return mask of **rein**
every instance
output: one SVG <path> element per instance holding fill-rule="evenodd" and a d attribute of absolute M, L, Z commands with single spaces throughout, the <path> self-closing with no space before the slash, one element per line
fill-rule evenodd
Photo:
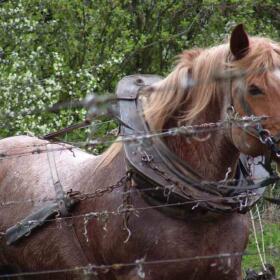
<path fill-rule="evenodd" d="M 54 140 L 59 136 L 63 136 L 65 134 L 74 130 L 82 128 L 91 124 L 91 120 L 89 119 L 85 119 L 85 120 L 79 123 L 71 125 L 57 131 L 49 133 L 43 136 L 42 135 L 42 139 L 47 140 Z"/>
<path fill-rule="evenodd" d="M 245 128 L 247 127 L 242 127 L 243 130 L 247 133 L 259 140 L 262 144 L 266 145 L 269 150 L 279 158 L 280 158 L 280 149 L 277 144 L 280 140 L 280 132 L 275 135 L 271 135 L 270 131 L 264 128 L 261 123 L 257 123 L 255 127 Z M 241 105 L 243 110 L 247 116 L 250 116 L 255 115 L 250 105 L 245 99 L 245 97 L 242 90 L 238 90 L 240 103 Z M 232 104 L 231 106 L 234 112 L 234 108 Z"/>

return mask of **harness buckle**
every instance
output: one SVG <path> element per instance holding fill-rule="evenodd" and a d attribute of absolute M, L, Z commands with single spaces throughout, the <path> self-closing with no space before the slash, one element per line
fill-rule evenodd
<path fill-rule="evenodd" d="M 169 202 L 169 198 L 171 194 L 174 190 L 175 189 L 175 185 L 174 184 L 172 185 L 168 185 L 164 187 L 164 189 L 163 193 L 164 197 L 166 197 L 167 202 Z"/>
<path fill-rule="evenodd" d="M 270 139 L 272 141 L 270 132 L 266 129 L 262 129 L 258 131 L 259 137 L 260 142 L 263 144 L 268 144 L 269 141 L 270 143 Z"/>
<path fill-rule="evenodd" d="M 144 155 L 142 155 L 141 160 L 144 162 L 150 163 L 153 159 L 153 156 L 148 154 L 145 150 L 144 152 Z"/>
<path fill-rule="evenodd" d="M 239 202 L 239 211 L 241 212 L 247 209 L 249 200 L 247 192 L 246 194 L 240 194 L 237 198 Z"/>
<path fill-rule="evenodd" d="M 259 129 L 258 132 L 260 142 L 270 148 L 273 153 L 279 158 L 280 156 L 280 150 L 277 145 L 277 143 L 278 141 L 272 136 L 271 135 L 270 131 L 269 131 L 265 129 Z"/>

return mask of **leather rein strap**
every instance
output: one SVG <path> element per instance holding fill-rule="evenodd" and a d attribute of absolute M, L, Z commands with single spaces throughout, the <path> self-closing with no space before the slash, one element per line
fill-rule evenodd
<path fill-rule="evenodd" d="M 147 135 L 149 131 L 147 124 L 144 119 L 141 103 L 138 97 L 139 93 L 146 87 L 161 80 L 161 77 L 152 75 L 134 75 L 123 78 L 119 83 L 117 89 L 117 95 L 121 121 L 127 125 L 121 125 L 121 134 L 127 136 L 132 135 L 136 135 L 134 141 L 125 141 L 124 148 L 128 167 L 131 171 L 133 175 L 133 179 L 136 183 L 136 187 L 143 190 L 142 195 L 154 204 L 157 201 L 168 203 L 181 203 L 185 208 L 190 209 L 196 208 L 219 213 L 246 212 L 260 199 L 266 186 L 275 181 L 272 179 L 262 180 L 255 183 L 249 178 L 249 172 L 246 167 L 246 163 L 239 162 L 237 184 L 231 185 L 227 182 L 213 183 L 204 181 L 199 175 L 192 171 L 192 168 L 169 150 L 159 137 L 140 137 L 141 140 L 137 141 L 137 135 Z M 153 187 L 154 191 L 144 191 L 147 186 Z"/>

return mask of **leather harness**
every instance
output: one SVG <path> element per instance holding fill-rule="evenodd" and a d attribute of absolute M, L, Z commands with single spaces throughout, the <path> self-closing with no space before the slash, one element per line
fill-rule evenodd
<path fill-rule="evenodd" d="M 15 225 L 7 229 L 5 234 L 6 240 L 7 245 L 11 245 L 22 238 L 22 237 L 27 236 L 35 229 L 46 223 L 47 220 L 55 215 L 60 217 L 64 217 L 68 216 L 71 209 L 78 201 L 71 193 L 65 193 L 58 174 L 56 166 L 55 156 L 52 150 L 46 144 L 46 149 L 50 171 L 52 181 L 55 192 L 55 199 L 44 202 L 37 211 L 33 212 Z"/>
<path fill-rule="evenodd" d="M 156 82 L 161 80 L 161 77 L 152 75 L 134 75 L 126 77 L 119 82 L 117 89 L 117 94 L 121 121 L 127 125 L 121 125 L 121 133 L 124 135 L 136 135 L 134 141 L 129 141 L 125 142 L 124 147 L 128 168 L 132 173 L 137 188 L 142 189 L 149 187 L 153 187 L 154 191 L 141 192 L 148 202 L 154 205 L 158 205 L 163 203 L 172 204 L 175 202 L 185 211 L 196 208 L 201 210 L 222 213 L 240 212 L 245 213 L 250 210 L 257 201 L 262 197 L 266 186 L 279 179 L 272 176 L 272 170 L 266 170 L 263 164 L 256 165 L 255 171 L 265 174 L 266 179 L 254 181 L 251 178 L 248 164 L 244 155 L 240 157 L 236 175 L 237 184 L 229 186 L 226 182 L 218 184 L 204 181 L 192 168 L 173 153 L 169 149 L 159 137 L 140 137 L 141 140 L 137 141 L 137 135 L 149 134 L 149 130 L 148 126 L 144 119 L 141 104 L 141 102 L 138 97 L 142 90 Z"/>
<path fill-rule="evenodd" d="M 162 79 L 155 75 L 134 75 L 123 78 L 119 83 L 117 89 L 117 95 L 120 117 L 121 133 L 126 136 L 133 136 L 131 141 L 124 141 L 124 148 L 128 169 L 137 188 L 141 190 L 143 197 L 149 204 L 156 205 L 164 204 L 170 207 L 164 207 L 173 218 L 186 218 L 192 210 L 207 212 L 224 213 L 240 212 L 245 213 L 250 210 L 253 206 L 262 196 L 266 187 L 279 179 L 268 166 L 261 162 L 253 168 L 255 172 L 253 175 L 245 155 L 241 155 L 235 178 L 237 183 L 232 184 L 225 181 L 217 182 L 207 182 L 186 163 L 169 150 L 160 137 L 149 137 L 149 128 L 144 119 L 139 95 L 144 88 Z M 77 202 L 71 195 L 64 192 L 56 170 L 54 154 L 47 150 L 49 163 L 54 187 L 56 194 L 56 198 L 43 204 L 40 209 L 32 213 L 15 225 L 6 230 L 6 242 L 9 246 L 29 234 L 32 230 L 44 224 L 48 218 L 56 214 L 67 216 L 73 205 Z M 251 178 L 256 176 L 256 174 L 261 174 L 265 179 L 255 181 Z M 142 137 L 145 133 L 148 137 Z"/>

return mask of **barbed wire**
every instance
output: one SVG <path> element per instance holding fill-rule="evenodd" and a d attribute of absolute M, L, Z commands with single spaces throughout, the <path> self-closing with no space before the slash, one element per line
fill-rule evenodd
<path fill-rule="evenodd" d="M 223 253 L 214 255 L 189 257 L 157 260 L 150 260 L 140 259 L 133 262 L 108 264 L 99 265 L 95 264 L 90 264 L 82 266 L 52 270 L 47 270 L 28 272 L 15 273 L 7 275 L 0 275 L 0 278 L 9 278 L 61 273 L 68 273 L 70 272 L 88 274 L 95 273 L 105 273 L 111 270 L 119 270 L 123 268 L 134 267 L 143 272 L 143 266 L 148 265 L 160 265 L 199 260 L 222 259 L 228 259 L 243 256 L 251 256 L 258 255 L 258 252 L 238 252 L 234 253 Z M 139 142 L 154 137 L 162 137 L 178 135 L 182 134 L 191 137 L 199 133 L 205 133 L 228 128 L 222 126 L 229 124 L 228 122 L 218 122 L 211 125 L 221 125 L 221 128 L 211 128 L 195 130 L 195 126 L 185 126 L 174 128 L 161 132 L 130 135 L 122 135 L 118 140 L 107 140 L 104 138 L 81 142 L 76 143 L 72 142 L 69 144 L 74 144 L 82 148 L 90 146 L 95 146 L 99 144 L 110 144 L 114 142 L 123 142 L 132 141 Z M 106 215 L 119 215 L 126 211 L 136 213 L 150 209 L 155 209 L 164 207 L 179 206 L 196 203 L 205 202 L 211 202 L 210 198 L 209 200 L 195 200 L 190 202 L 167 204 L 136 208 L 132 207 L 127 209 L 118 209 L 114 211 L 105 211 L 90 212 L 79 215 L 67 217 L 61 217 L 53 219 L 47 219 L 46 222 L 49 222 L 72 219 L 88 219 L 100 217 Z M 50 107 L 46 107 L 43 111 L 50 112 L 58 111 L 62 109 L 83 108 L 89 105 L 84 100 L 80 101 L 71 101 L 66 103 Z M 13 157 L 19 157 L 29 155 L 36 155 L 45 151 L 34 151 L 23 154 L 14 154 L 11 156 L 7 155 L 0 151 L 0 160 Z M 133 55 L 142 49 L 148 48 L 162 41 L 166 43 L 166 38 L 148 44 L 138 49 L 130 55 Z M 240 72 L 240 74 L 233 76 L 215 77 L 216 80 L 220 79 L 225 80 L 233 78 L 239 79 L 246 76 Z M 25 116 L 29 114 L 41 114 L 43 110 L 34 110 L 32 111 L 19 113 L 18 115 Z M 25 203 L 25 201 L 7 201 L 9 202 L 0 203 L 0 207 L 21 203 Z M 202 83 L 210 83 L 214 81 L 190 81 L 190 86 L 196 86 Z M 171 40 L 188 32 L 188 29 L 171 36 L 167 40 Z M 61 147 L 50 151 L 72 150 L 76 147 Z M 54 199 L 46 200 L 28 200 L 27 203 L 36 203 L 49 201 Z M 106 103 L 114 102 L 114 98 L 109 96 L 102 105 Z M 143 191 L 155 190 L 155 188 L 147 188 L 143 190 L 134 190 L 138 192 Z M 39 220 L 29 220 L 30 224 L 42 222 Z M 36 148 L 47 145 L 44 144 L 29 147 Z M 220 4 L 210 4 L 209 7 L 220 6 Z M 228 180 L 223 183 L 228 183 L 234 180 Z M 239 124 L 235 124 L 231 123 L 231 125 L 241 126 Z M 243 126 L 248 128 L 248 122 Z M 88 196 L 95 194 L 93 193 L 87 193 Z M 0 236 L 6 233 L 0 232 Z M 274 256 L 280 257 L 279 253 Z M 84 128 L 91 126 L 87 124 Z M 273 247 L 279 250 L 280 247 Z M 193 21 L 189 28 L 193 26 Z M 195 18 L 199 16 L 199 12 Z M 223 7 L 228 5 L 226 3 Z"/>
<path fill-rule="evenodd" d="M 184 262 L 223 259 L 230 260 L 225 263 L 221 263 L 219 267 L 226 268 L 230 268 L 231 263 L 230 259 L 238 257 L 251 256 L 255 256 L 259 253 L 251 251 L 253 252 L 234 252 L 222 253 L 210 255 L 200 255 L 188 257 L 175 258 L 163 259 L 151 260 L 147 260 L 144 258 L 137 259 L 133 262 L 106 264 L 98 265 L 100 264 L 89 264 L 85 266 L 79 266 L 70 268 L 66 268 L 58 269 L 37 271 L 25 272 L 13 273 L 5 275 L 0 275 L 0 279 L 19 277 L 32 276 L 36 276 L 48 274 L 71 273 L 82 273 L 86 275 L 94 274 L 98 276 L 98 273 L 106 274 L 110 271 L 118 271 L 122 269 L 133 267 L 137 268 L 136 274 L 144 276 L 145 274 L 144 270 L 144 266 L 159 265 L 169 265 Z M 279 257 L 280 254 L 275 252 L 274 257 Z M 279 251 L 280 247 L 274 247 Z"/>
<path fill-rule="evenodd" d="M 88 220 L 96 218 L 105 217 L 109 218 L 109 216 L 120 216 L 125 213 L 130 213 L 134 214 L 138 217 L 141 212 L 149 210 L 160 209 L 167 207 L 178 207 L 190 205 L 194 205 L 191 210 L 195 210 L 198 207 L 200 203 L 208 203 L 220 201 L 224 201 L 224 197 L 217 197 L 210 199 L 211 198 L 205 199 L 194 199 L 190 201 L 170 203 L 167 202 L 162 204 L 149 206 L 139 207 L 135 207 L 132 205 L 128 205 L 128 208 L 121 204 L 117 209 L 113 210 L 100 210 L 92 211 L 81 214 L 74 215 L 62 217 L 58 216 L 53 218 L 44 219 L 44 223 L 65 221 L 69 220 L 84 219 L 86 225 Z M 23 225 L 21 222 L 16 223 L 22 227 L 30 228 L 33 225 L 41 225 L 43 220 L 37 219 L 31 219 L 33 220 L 25 221 Z M 256 197 L 257 193 L 247 193 L 246 196 L 248 199 L 251 198 Z M 0 232 L 0 235 L 5 235 L 5 232 Z M 238 204 L 238 200 L 235 202 Z M 239 205 L 238 207 L 235 209 L 239 209 Z M 99 196 L 94 196 L 97 197 Z"/>
<path fill-rule="evenodd" d="M 4 208 L 15 205 L 22 204 L 38 204 L 48 202 L 56 201 L 58 199 L 54 198 L 33 199 L 31 199 L 13 200 L 4 201 L 0 202 L 0 208 Z M 143 193 L 151 191 L 157 191 L 161 189 L 159 188 L 153 187 L 155 188 L 149 188 L 130 190 L 129 193 Z M 84 197 L 82 200 L 94 199 L 98 198 L 97 193 L 96 191 L 94 192 L 88 192 L 81 195 Z M 206 202 L 211 202 L 211 200 L 207 200 L 201 201 L 203 200 L 193 200 L 193 203 Z M 235 180 L 227 180 L 229 181 L 224 183 L 225 185 L 232 182 L 237 181 L 237 179 Z M 127 192 L 125 191 L 122 191 L 117 193 L 121 194 L 127 194 Z M 217 182 L 215 186 L 222 186 L 222 183 Z M 271 179 L 275 177 L 271 176 L 269 177 L 265 177 L 265 179 Z M 251 189 L 253 190 L 257 189 L 262 187 L 255 187 Z M 238 180 L 239 182 L 246 181 L 245 179 L 241 179 L 243 180 Z M 215 183 L 211 182 L 214 187 Z M 180 206 L 182 204 L 180 204 L 176 206 Z M 98 189 L 97 189 L 98 192 L 100 190 Z M 257 178 L 260 179 L 262 178 Z M 188 204 L 190 203 L 185 203 Z M 177 205 L 172 205 L 175 206 Z"/>
<path fill-rule="evenodd" d="M 142 140 L 147 139 L 154 137 L 159 137 L 172 136 L 180 134 L 183 134 L 187 136 L 192 136 L 198 133 L 215 131 L 218 129 L 222 129 L 226 128 L 226 125 L 231 125 L 244 126 L 248 127 L 250 125 L 254 124 L 263 120 L 267 120 L 269 118 L 265 116 L 258 116 L 260 117 L 252 116 L 246 116 L 244 117 L 231 119 L 214 123 L 206 123 L 198 125 L 190 126 L 184 126 L 173 128 L 167 130 L 162 132 L 152 133 L 146 133 L 143 135 L 135 135 L 123 136 L 115 141 L 119 142 L 134 141 L 138 142 Z M 0 153 L 0 159 L 4 159 L 14 157 L 20 157 L 29 154 L 38 154 L 46 151 L 38 149 L 38 146 L 45 146 L 49 143 L 47 142 L 43 144 L 29 145 L 33 148 L 36 147 L 36 149 L 31 151 L 10 155 L 5 155 L 4 152 Z M 96 145 L 102 143 L 106 143 L 103 138 L 101 141 L 97 139 L 98 140 L 91 141 L 84 143 L 80 143 L 80 146 L 87 145 Z M 63 147 L 51 149 L 53 151 L 57 151 L 66 149 L 72 151 L 75 147 L 64 146 L 67 144 L 59 144 Z M 7 205 L 16 204 L 17 202 L 10 201 L 1 204 L 2 206 Z M 99 215 L 104 214 L 104 212 L 100 213 L 97 212 L 94 214 Z M 157 207 L 165 207 L 168 205 L 158 205 Z M 88 217 L 89 213 L 79 217 Z M 30 221 L 30 223 L 37 223 L 40 221 Z M 117 214 L 114 211 L 110 214 Z M 46 220 L 51 221 L 56 219 Z M 145 209 L 152 209 L 149 207 Z M 22 147 L 16 147 L 19 149 Z M 198 203 L 203 201 L 197 201 Z M 182 205 L 181 203 L 176 205 Z M 135 209 L 136 211 L 141 209 Z M 74 216 L 70 217 L 74 219 Z M 30 202 L 30 200 L 27 201 Z"/>
<path fill-rule="evenodd" d="M 52 142 L 63 147 L 49 149 L 52 151 L 59 151 L 68 150 L 75 154 L 74 148 L 86 148 L 90 146 L 95 146 L 101 144 L 123 143 L 126 142 L 139 142 L 156 137 L 167 137 L 179 135 L 183 135 L 188 138 L 195 138 L 199 134 L 206 133 L 210 133 L 216 131 L 220 129 L 227 129 L 231 126 L 235 126 L 241 128 L 248 128 L 262 121 L 267 121 L 270 117 L 266 116 L 246 116 L 244 117 L 240 117 L 230 118 L 223 121 L 219 121 L 215 123 L 205 123 L 197 125 L 185 125 L 178 127 L 172 128 L 158 132 L 140 132 L 133 134 L 125 135 L 121 135 L 116 139 L 112 139 L 108 140 L 108 136 L 105 136 L 91 140 L 80 142 Z M 47 141 L 43 143 L 15 147 L 12 154 L 7 154 L 5 150 L 0 150 L 0 160 L 1 160 L 45 153 L 47 149 L 43 150 L 38 148 L 44 147 L 50 143 Z M 13 152 L 17 149 L 21 149 L 24 148 L 35 148 L 30 151 L 21 151 L 17 153 Z M 112 138 L 111 134 L 109 137 Z"/>
<path fill-rule="evenodd" d="M 215 185 L 218 189 L 229 190 L 229 191 L 234 189 L 237 190 L 243 190 L 234 185 L 238 182 L 248 182 L 248 179 L 244 178 L 240 178 L 238 179 L 225 179 L 218 181 L 210 181 L 204 180 L 201 184 L 209 185 L 210 183 L 214 187 Z M 10 200 L 0 201 L 0 208 L 8 207 L 13 205 L 24 204 L 38 204 L 48 202 L 56 201 L 58 199 L 54 198 L 33 199 Z M 99 188 L 92 192 L 87 192 L 79 195 L 84 198 L 80 200 L 94 199 L 97 198 L 101 190 L 103 189 L 99 189 Z M 151 191 L 157 191 L 163 189 L 159 187 L 146 187 L 148 188 L 136 189 L 130 189 L 128 193 L 143 193 Z M 271 176 L 266 176 L 254 178 L 255 177 L 250 177 L 250 180 L 255 180 L 259 181 L 266 180 L 276 180 L 278 179 L 277 175 L 269 175 Z M 249 190 L 253 191 L 263 187 L 262 186 L 252 185 L 253 186 Z M 121 191 L 117 190 L 119 194 L 126 194 L 128 191 Z M 194 200 L 193 203 L 201 202 L 201 200 L 198 201 Z M 203 202 L 210 202 L 212 200 L 204 200 Z M 74 192 L 77 190 L 72 190 Z M 248 188 L 245 189 L 248 190 Z"/>
<path fill-rule="evenodd" d="M 13 147 L 13 153 L 10 155 L 6 154 L 6 150 L 0 150 L 0 160 L 38 154 L 46 152 L 46 150 L 41 150 L 38 148 L 51 144 L 63 146 L 62 147 L 50 149 L 52 151 L 59 151 L 68 150 L 74 153 L 74 150 L 78 148 L 85 148 L 102 144 L 109 145 L 114 143 L 137 142 L 141 143 L 141 141 L 155 137 L 167 137 L 179 135 L 183 135 L 188 138 L 193 138 L 196 140 L 202 140 L 197 137 L 198 134 L 211 133 L 216 131 L 229 129 L 235 126 L 239 128 L 245 128 L 254 127 L 254 125 L 261 122 L 270 120 L 269 124 L 275 124 L 280 121 L 277 121 L 280 117 L 256 116 L 246 116 L 213 123 L 205 123 L 198 125 L 185 125 L 155 132 L 143 132 L 139 131 L 135 134 L 123 135 L 119 134 L 117 139 L 112 139 L 112 136 L 118 136 L 107 132 L 107 135 L 90 140 L 77 142 L 61 141 L 60 142 L 54 141 L 48 142 L 50 141 L 45 140 L 47 142 L 28 145 L 30 144 Z M 97 125 L 97 126 L 113 122 L 113 120 L 103 122 L 84 126 L 87 127 L 91 127 Z M 14 153 L 17 150 L 21 150 L 24 148 L 34 148 L 34 150 L 28 151 L 22 151 L 19 153 Z M 38 138 L 44 142 L 44 139 Z M 275 118 L 275 121 L 270 121 Z"/>
<path fill-rule="evenodd" d="M 211 202 L 219 200 L 219 198 L 214 198 L 216 199 L 202 199 L 183 202 L 169 203 L 162 204 L 153 206 L 139 207 L 136 208 L 131 206 L 129 208 L 121 209 L 119 208 L 115 210 L 106 210 L 100 211 L 102 210 L 93 211 L 81 214 L 68 216 L 64 217 L 58 217 L 60 216 L 53 218 L 45 219 L 44 222 L 53 222 L 57 221 L 70 220 L 87 218 L 87 219 L 105 216 L 110 216 L 110 215 L 114 216 L 121 215 L 125 212 L 137 213 L 138 214 L 139 212 L 154 209 L 158 209 L 166 207 L 182 206 L 192 204 L 196 204 L 206 202 Z M 40 224 L 42 221 L 38 219 L 31 219 L 33 220 L 26 221 L 27 225 L 25 225 L 18 223 L 18 224 L 22 226 L 29 227 L 33 224 Z M 220 200 L 222 201 L 223 199 L 221 196 Z M 248 194 L 248 196 L 253 196 L 249 194 Z M 0 233 L 3 235 L 3 232 Z"/>

